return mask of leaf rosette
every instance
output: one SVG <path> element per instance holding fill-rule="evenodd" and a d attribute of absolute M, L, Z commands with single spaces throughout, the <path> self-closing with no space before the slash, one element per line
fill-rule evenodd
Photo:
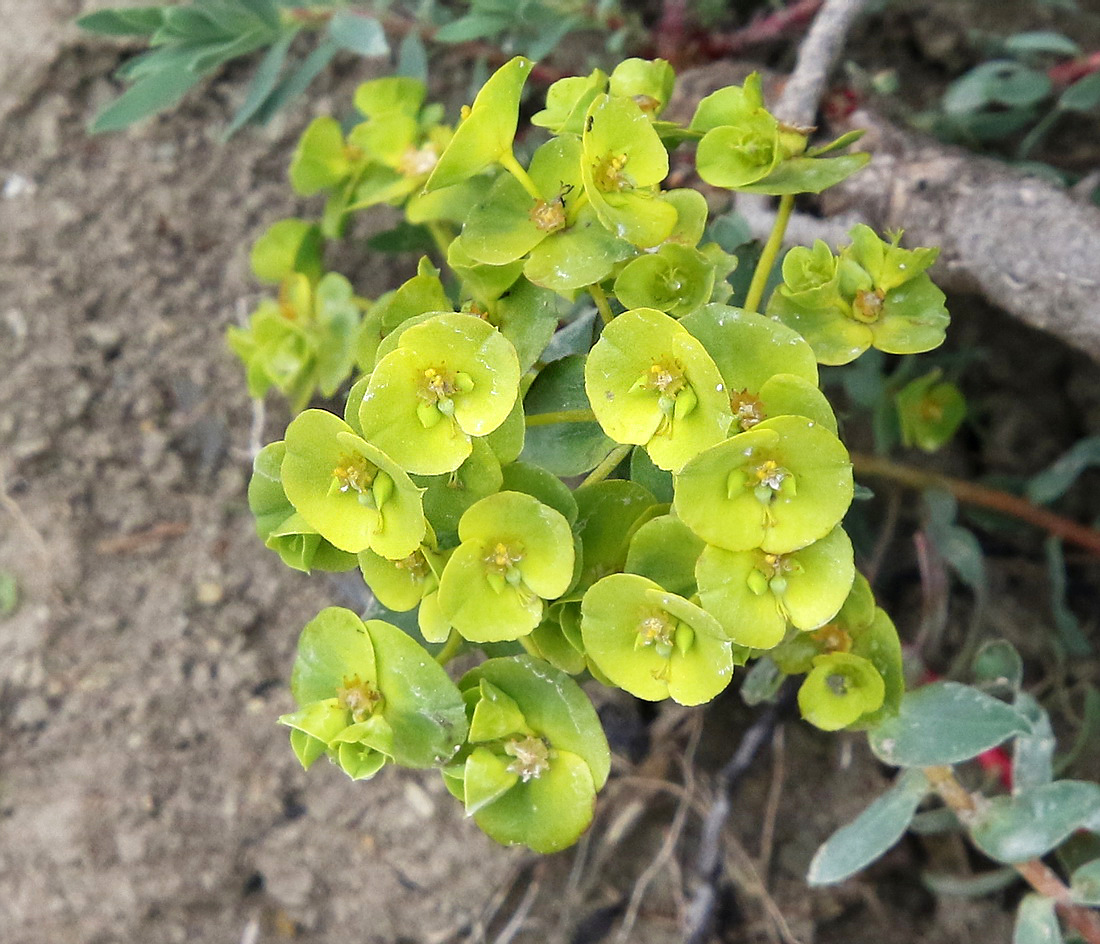
<path fill-rule="evenodd" d="M 518 394 L 519 364 L 515 348 L 494 327 L 476 316 L 464 314 L 440 314 L 403 330 L 395 348 L 378 361 L 360 405 L 359 417 L 364 436 L 408 471 L 427 475 L 447 473 L 458 468 L 472 452 L 471 437 L 487 435 L 497 429 L 511 413 Z"/>
<path fill-rule="evenodd" d="M 671 317 L 654 309 L 632 309 L 615 318 L 605 329 L 589 355 L 585 368 L 585 388 L 596 418 L 608 436 L 618 442 L 644 445 L 656 465 L 665 470 L 678 470 L 693 457 L 723 439 L 732 418 L 729 399 L 719 371 L 701 343 Z"/>
<path fill-rule="evenodd" d="M 610 753 L 600 721 L 586 695 L 568 675 L 542 661 L 528 656 L 490 659 L 467 673 L 459 683 L 469 712 L 469 735 L 463 763 L 444 770 L 446 786 L 465 804 L 466 811 L 489 836 L 504 844 L 522 844 L 542 854 L 572 846 L 592 821 L 596 794 L 606 782 L 610 767 Z"/>
<path fill-rule="evenodd" d="M 383 557 L 394 560 L 406 558 L 420 546 L 426 531 L 420 490 L 391 458 L 356 434 L 349 425 L 335 415 L 321 410 L 307 410 L 292 421 L 286 432 L 285 454 L 281 467 L 281 479 L 288 499 L 309 525 L 339 549 L 355 554 L 368 548 Z"/>
<path fill-rule="evenodd" d="M 462 637 L 477 643 L 516 639 L 531 632 L 542 621 L 546 600 L 556 599 L 568 589 L 573 580 L 575 559 L 573 536 L 565 516 L 523 492 L 503 491 L 483 499 L 467 509 L 458 526 L 459 544 L 445 566 L 441 577 L 438 602 L 442 614 Z"/>
<path fill-rule="evenodd" d="M 702 608 L 637 574 L 610 574 L 588 589 L 582 602 L 581 628 L 585 652 L 598 671 L 615 685 L 644 700 L 657 701 L 670 697 L 682 705 L 697 705 L 711 700 L 731 682 L 733 666 L 732 646 L 717 620 Z"/>
<path fill-rule="evenodd" d="M 759 548 L 770 554 L 787 554 L 823 538 L 841 521 L 853 496 L 852 466 L 846 448 L 827 428 L 801 416 L 779 416 L 761 423 L 709 449 L 692 459 L 676 477 L 674 506 L 678 515 L 703 541 L 734 552 Z"/>
<path fill-rule="evenodd" d="M 290 685 L 299 709 L 278 719 L 291 728 L 291 744 L 301 764 L 307 768 L 325 752 L 353 779 L 371 778 L 388 760 L 412 768 L 441 767 L 456 754 L 468 729 L 462 696 L 444 671 L 412 638 L 391 624 L 378 620 L 363 621 L 350 610 L 331 606 L 316 616 L 302 631 Z"/>

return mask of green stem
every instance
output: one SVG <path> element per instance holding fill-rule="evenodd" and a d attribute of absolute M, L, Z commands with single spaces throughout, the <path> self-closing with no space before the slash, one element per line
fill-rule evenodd
<path fill-rule="evenodd" d="M 596 422 L 594 412 L 589 409 L 574 409 L 534 414 L 526 416 L 525 424 L 528 428 L 532 427 L 562 423 Z"/>
<path fill-rule="evenodd" d="M 776 218 L 770 235 L 763 249 L 752 278 L 744 306 L 746 311 L 757 313 L 771 272 L 782 245 L 783 240 L 794 205 L 794 194 L 787 194 L 781 196 Z"/>
<path fill-rule="evenodd" d="M 594 301 L 601 317 L 605 325 L 610 323 L 614 316 L 608 299 L 606 294 L 598 284 L 592 284 L 587 289 Z"/>
<path fill-rule="evenodd" d="M 1061 118 L 1063 113 L 1059 108 L 1053 108 L 1032 128 L 1020 143 L 1017 150 L 1017 160 L 1027 160 L 1034 149 L 1044 140 Z"/>
<path fill-rule="evenodd" d="M 452 629 L 448 638 L 440 651 L 436 654 L 435 659 L 440 665 L 445 665 L 456 656 L 463 642 L 463 638 L 458 634 L 456 630 Z"/>
<path fill-rule="evenodd" d="M 515 157 L 513 152 L 509 150 L 498 158 L 498 162 L 517 180 L 528 194 L 535 200 L 541 203 L 544 199 L 538 188 L 527 172 Z"/>
<path fill-rule="evenodd" d="M 585 478 L 580 487 L 582 487 L 602 481 L 613 471 L 626 456 L 632 447 L 629 443 L 617 447 Z"/>
<path fill-rule="evenodd" d="M 445 267 L 447 263 L 449 247 L 454 238 L 453 234 L 449 232 L 445 224 L 439 221 L 429 221 L 426 225 L 435 246 L 441 257 L 441 262 Z"/>

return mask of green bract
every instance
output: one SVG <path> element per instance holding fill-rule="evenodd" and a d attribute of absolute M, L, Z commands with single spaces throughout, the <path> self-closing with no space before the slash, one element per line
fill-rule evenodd
<path fill-rule="evenodd" d="M 286 452 L 285 443 L 281 441 L 267 445 L 257 454 L 248 488 L 248 498 L 250 509 L 255 517 L 257 532 L 269 548 L 277 552 L 288 566 L 308 573 L 315 569 L 334 571 L 351 570 L 355 565 L 355 556 L 335 547 L 306 523 L 287 498 L 281 482 L 281 466 Z"/>
<path fill-rule="evenodd" d="M 740 645 L 755 649 L 770 649 L 781 642 L 789 624 L 800 630 L 813 630 L 825 624 L 837 614 L 848 595 L 854 576 L 852 543 L 838 526 L 824 538 L 794 552 L 777 554 L 756 550 L 735 552 L 709 545 L 699 557 L 696 573 L 702 605 L 719 620 L 730 639 Z"/>
<path fill-rule="evenodd" d="M 722 440 L 731 420 L 729 401 L 720 373 L 702 345 L 671 317 L 652 309 L 638 309 L 621 314 L 607 327 L 590 353 L 585 370 L 585 386 L 593 411 L 605 432 L 617 442 L 644 445 L 658 467 L 677 471 L 696 454 Z"/>
<path fill-rule="evenodd" d="M 404 330 L 395 349 L 378 360 L 361 403 L 359 416 L 364 436 L 409 471 L 424 474 L 438 474 L 455 471 L 472 452 L 471 436 L 486 436 L 502 424 L 512 410 L 518 393 L 519 365 L 515 349 L 494 327 L 476 316 L 461 314 L 441 314 Z"/>
<path fill-rule="evenodd" d="M 322 410 L 308 410 L 295 419 L 286 430 L 286 449 L 281 468 L 282 485 L 292 505 L 310 526 L 339 549 L 355 554 L 368 548 L 391 560 L 405 559 L 419 547 L 426 533 L 420 491 L 397 464 L 376 447 L 362 439 L 341 419 Z"/>
<path fill-rule="evenodd" d="M 588 76 L 572 76 L 560 79 L 551 84 L 546 94 L 546 107 L 532 116 L 532 124 L 549 129 L 554 134 L 568 133 L 578 135 L 582 133 L 587 111 L 595 97 L 606 90 L 608 77 L 602 70 L 596 69 Z"/>
<path fill-rule="evenodd" d="M 676 76 L 669 63 L 663 59 L 649 60 L 630 58 L 618 64 L 610 75 L 609 91 L 612 96 L 623 96 L 631 99 L 646 113 L 654 117 L 660 114 L 672 96 Z"/>
<path fill-rule="evenodd" d="M 512 157 L 512 148 L 518 120 L 518 109 L 522 88 L 534 63 L 523 57 L 515 57 L 495 72 L 480 91 L 443 152 L 425 185 L 425 189 L 430 191 L 460 183 L 494 163 Z"/>
<path fill-rule="evenodd" d="M 892 354 L 921 353 L 941 345 L 949 317 L 944 305 L 944 296 L 923 271 L 935 261 L 937 251 L 928 249 L 904 250 L 897 245 L 900 233 L 887 245 L 866 226 L 858 225 L 850 233 L 854 242 L 830 262 L 825 258 L 821 243 L 812 250 L 793 249 L 784 265 L 784 281 L 773 294 L 767 312 L 803 335 L 812 346 L 819 362 L 832 365 L 848 363 L 871 346 Z"/>
<path fill-rule="evenodd" d="M 654 253 L 640 255 L 625 266 L 615 281 L 615 294 L 626 308 L 648 308 L 661 310 L 675 317 L 680 317 L 709 301 L 715 282 L 715 269 L 700 251 L 675 243 L 665 243 Z"/>
<path fill-rule="evenodd" d="M 799 689 L 798 701 L 803 717 L 816 726 L 825 730 L 838 730 L 852 724 L 862 716 L 878 709 L 883 703 L 885 692 L 883 680 L 870 661 L 857 655 L 845 653 L 834 653 L 816 657 L 813 668 Z"/>
<path fill-rule="evenodd" d="M 733 667 L 732 648 L 717 621 L 706 611 L 644 577 L 632 574 L 612 574 L 595 583 L 585 594 L 582 604 L 582 632 L 585 651 L 600 672 L 616 685 L 645 700 L 656 701 L 669 697 L 686 706 L 710 701 L 730 683 Z"/>
<path fill-rule="evenodd" d="M 675 508 L 680 517 L 703 541 L 734 552 L 759 548 L 770 554 L 787 554 L 826 536 L 840 521 L 849 506 L 853 492 L 852 468 L 846 449 L 828 428 L 800 416 L 780 416 L 763 422 L 703 452 L 685 466 L 676 478 Z"/>
<path fill-rule="evenodd" d="M 593 101 L 587 113 L 582 141 L 583 152 L 582 175 L 585 193 L 601 223 L 615 235 L 639 247 L 652 247 L 666 239 L 676 225 L 677 215 L 674 207 L 661 199 L 656 187 L 668 174 L 668 156 L 664 146 L 646 115 L 636 103 L 629 99 L 599 94 Z"/>
<path fill-rule="evenodd" d="M 907 446 L 915 446 L 927 452 L 935 452 L 950 440 L 966 417 L 966 402 L 959 388 L 953 383 L 941 380 L 942 371 L 935 370 L 910 382 L 898 392 L 895 398 L 903 443 Z"/>
<path fill-rule="evenodd" d="M 608 746 L 595 710 L 579 687 L 565 674 L 542 661 L 525 656 L 488 660 L 465 675 L 460 683 L 470 718 L 469 741 L 461 767 L 451 767 L 444 773 L 447 784 L 464 802 L 466 809 L 484 831 L 500 843 L 525 845 L 538 852 L 553 852 L 573 844 L 592 820 L 596 792 L 605 784 L 611 763 Z"/>
<path fill-rule="evenodd" d="M 359 331 L 362 305 L 347 279 L 335 273 L 328 273 L 314 287 L 305 274 L 291 272 L 283 280 L 278 301 L 264 301 L 250 318 L 248 330 L 232 327 L 227 332 L 228 344 L 246 366 L 250 396 L 261 399 L 272 385 L 289 398 L 295 411 L 301 410 L 318 389 L 324 396 L 332 396 L 350 374 L 355 358 L 354 341 Z"/>
<path fill-rule="evenodd" d="M 813 350 L 796 332 L 768 318 L 724 305 L 711 304 L 689 314 L 679 323 L 701 342 L 718 367 L 729 395 L 733 421 L 731 432 L 746 431 L 768 418 L 783 415 L 799 415 L 813 420 L 835 433 L 837 429 L 835 416 L 824 394 L 819 390 L 817 365 Z"/>
<path fill-rule="evenodd" d="M 480 500 L 466 511 L 459 524 L 459 545 L 445 567 L 440 581 L 439 604 L 442 614 L 463 637 L 476 643 L 520 638 L 533 630 L 543 618 L 544 602 L 563 595 L 573 580 L 574 546 L 569 524 L 562 514 L 524 493 L 505 491 Z"/>
<path fill-rule="evenodd" d="M 353 162 L 345 142 L 343 132 L 338 121 L 330 116 L 322 116 L 313 120 L 300 138 L 289 171 L 291 184 L 298 193 L 307 196 L 336 187 L 352 173 Z"/>
<path fill-rule="evenodd" d="M 454 756 L 466 735 L 467 725 L 461 694 L 442 669 L 412 638 L 388 623 L 374 619 L 365 623 L 350 610 L 334 607 L 323 610 L 301 633 L 291 686 L 299 710 L 278 719 L 293 729 L 290 743 L 306 769 L 325 752 L 353 779 L 370 778 L 388 760 L 416 768 L 440 767 Z"/>

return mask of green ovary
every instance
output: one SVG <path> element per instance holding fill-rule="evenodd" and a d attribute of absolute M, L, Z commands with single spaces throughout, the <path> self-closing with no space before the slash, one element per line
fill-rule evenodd
<path fill-rule="evenodd" d="M 638 624 L 637 637 L 635 648 L 652 647 L 658 655 L 666 658 L 670 656 L 674 646 L 677 621 L 673 619 L 666 613 L 662 611 L 655 611 L 642 617 Z"/>
<path fill-rule="evenodd" d="M 336 488 L 341 492 L 355 491 L 363 498 L 370 495 L 372 486 L 377 478 L 379 472 L 378 468 L 360 455 L 342 455 L 332 474 Z"/>
<path fill-rule="evenodd" d="M 535 598 L 525 585 L 518 565 L 525 557 L 523 547 L 503 542 L 498 542 L 488 547 L 483 558 L 488 582 L 498 593 L 503 592 L 506 586 L 511 586 L 523 595 Z"/>
<path fill-rule="evenodd" d="M 451 417 L 454 413 L 454 396 L 473 391 L 475 383 L 468 373 L 449 371 L 444 368 L 429 367 L 424 369 L 418 381 L 417 394 L 421 401 L 417 408 L 417 416 L 424 427 L 430 429 L 445 417 Z"/>

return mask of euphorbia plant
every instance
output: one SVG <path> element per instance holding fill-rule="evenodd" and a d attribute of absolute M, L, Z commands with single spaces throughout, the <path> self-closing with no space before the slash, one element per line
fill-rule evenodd
<path fill-rule="evenodd" d="M 343 351 L 351 386 L 342 415 L 309 409 L 258 456 L 250 497 L 262 536 L 292 567 L 340 570 L 357 565 L 378 601 L 392 611 L 418 610 L 419 637 L 342 610 L 327 610 L 304 630 L 293 686 L 300 710 L 283 718 L 304 765 L 325 754 L 358 780 L 388 763 L 436 767 L 479 826 L 496 839 L 548 853 L 573 843 L 587 826 L 608 771 L 608 746 L 580 682 L 590 678 L 651 701 L 705 704 L 729 686 L 739 665 L 765 666 L 773 680 L 803 675 L 796 700 L 806 720 L 824 730 L 865 729 L 882 759 L 914 770 L 884 799 L 890 815 L 825 848 L 812 877 L 831 881 L 863 865 L 895 840 L 930 789 L 948 795 L 942 770 L 1035 727 L 1021 707 L 962 686 L 933 686 L 906 697 L 898 633 L 856 569 L 843 521 L 854 494 L 852 465 L 832 408 L 818 386 L 818 363 L 844 364 L 872 345 L 890 353 L 917 353 L 940 344 L 947 320 L 943 296 L 926 274 L 936 251 L 905 248 L 857 225 L 849 246 L 791 250 L 782 264 L 783 280 L 765 306 L 763 292 L 795 194 L 822 190 L 864 166 L 867 156 L 838 153 L 854 136 L 818 147 L 766 111 L 756 76 L 704 99 L 686 126 L 660 118 L 673 79 L 667 63 L 630 60 L 614 71 L 555 82 L 535 122 L 549 133 L 525 166 L 516 153 L 519 102 L 532 63 L 517 57 L 492 76 L 456 129 L 446 128 L 408 79 L 367 83 L 355 98 L 366 120 L 348 130 L 321 118 L 303 136 L 291 173 L 298 190 L 327 194 L 322 222 L 278 222 L 260 243 L 255 266 L 290 298 L 334 297 L 364 313 Z M 403 207 L 408 223 L 430 232 L 449 277 L 423 259 L 415 277 L 374 303 L 361 302 L 322 271 L 322 239 L 339 237 L 354 215 L 381 201 Z M 696 147 L 699 174 L 716 187 L 781 196 L 779 219 L 741 307 L 729 306 L 731 257 L 706 239 L 707 203 L 692 189 L 663 190 L 670 149 Z M 319 341 L 272 347 L 269 308 L 233 340 L 252 377 L 266 377 L 297 397 L 311 376 L 322 394 L 334 388 L 317 352 L 338 345 L 318 307 L 302 303 L 282 316 L 305 323 Z M 454 683 L 439 665 L 486 647 L 491 656 Z"/>

